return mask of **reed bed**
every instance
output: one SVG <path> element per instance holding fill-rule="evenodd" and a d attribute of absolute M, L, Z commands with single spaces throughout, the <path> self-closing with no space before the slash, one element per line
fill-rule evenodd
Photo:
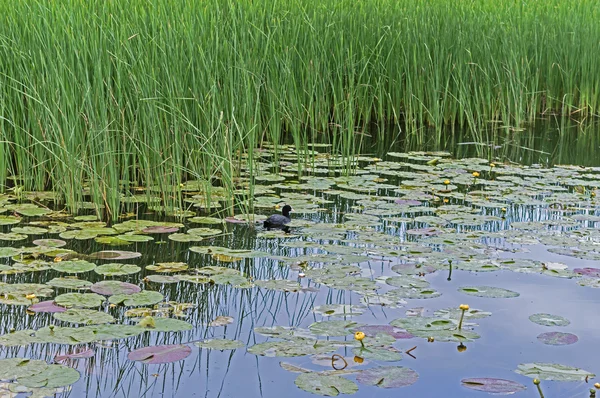
<path fill-rule="evenodd" d="M 54 189 L 62 193 L 69 208 L 76 209 L 87 194 L 113 218 L 119 209 L 120 196 L 133 186 L 151 187 L 169 207 L 181 206 L 181 194 L 174 188 L 187 179 L 221 180 L 231 191 L 245 152 L 264 143 L 294 142 L 300 150 L 312 142 L 330 142 L 332 152 L 355 156 L 370 133 L 384 137 L 394 124 L 415 141 L 438 140 L 458 129 L 468 131 L 473 140 L 482 139 L 481 132 L 492 124 L 508 132 L 549 113 L 584 118 L 598 115 L 600 90 L 600 2 L 589 0 L 474 0 L 457 2 L 449 0 L 240 0 L 101 0 L 84 1 L 0 0 L 0 182 L 11 178 L 25 189 Z M 308 162 L 307 152 L 298 152 L 299 161 Z"/>

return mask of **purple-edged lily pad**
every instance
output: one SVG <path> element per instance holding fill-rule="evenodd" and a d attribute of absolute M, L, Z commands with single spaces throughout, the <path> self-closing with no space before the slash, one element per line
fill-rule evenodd
<path fill-rule="evenodd" d="M 65 312 L 66 308 L 56 305 L 54 301 L 44 301 L 34 304 L 29 307 L 28 306 L 28 310 L 35 312 L 56 313 L 61 312 Z"/>
<path fill-rule="evenodd" d="M 65 246 L 67 243 L 66 241 L 58 239 L 37 239 L 32 242 L 34 245 L 39 246 L 57 248 Z"/>
<path fill-rule="evenodd" d="M 537 335 L 537 339 L 545 344 L 550 345 L 568 345 L 576 343 L 578 341 L 578 337 L 575 335 L 570 333 L 556 332 L 548 332 Z"/>
<path fill-rule="evenodd" d="M 241 224 L 247 224 L 248 222 L 249 221 L 243 220 L 242 220 L 232 217 L 227 217 L 223 220 L 228 223 Z"/>
<path fill-rule="evenodd" d="M 403 329 L 399 328 L 389 325 L 368 325 L 359 327 L 361 331 L 370 337 L 374 337 L 378 334 L 385 334 L 390 336 L 396 339 L 410 339 L 415 337 L 415 336 Z"/>
<path fill-rule="evenodd" d="M 384 388 L 391 388 L 402 387 L 414 384 L 418 380 L 419 376 L 417 372 L 409 368 L 398 366 L 385 366 L 381 367 L 376 367 L 361 371 L 356 378 L 359 383 Z"/>
<path fill-rule="evenodd" d="M 495 378 L 467 378 L 462 380 L 461 381 L 462 385 L 467 388 L 492 394 L 504 394 L 502 395 L 512 394 L 526 389 L 526 386 L 516 382 L 508 380 Z"/>
<path fill-rule="evenodd" d="M 585 268 L 577 268 L 573 270 L 575 273 L 588 277 L 600 278 L 600 269 L 596 268 L 587 267 Z"/>
<path fill-rule="evenodd" d="M 106 296 L 110 296 L 118 294 L 123 294 L 125 295 L 137 293 L 141 291 L 141 288 L 137 285 L 125 282 L 108 280 L 110 281 L 104 281 L 98 282 L 94 284 L 90 287 L 90 290 L 96 293 L 101 294 Z"/>
<path fill-rule="evenodd" d="M 118 260 L 122 260 L 138 258 L 142 256 L 142 254 L 138 252 L 125 251 L 115 250 L 106 250 L 108 251 L 103 251 L 92 253 L 89 257 L 93 259 L 103 259 Z"/>
<path fill-rule="evenodd" d="M 433 236 L 438 235 L 443 233 L 444 231 L 438 228 L 434 227 L 425 227 L 427 228 L 410 229 L 406 231 L 406 234 L 412 235 L 425 236 Z"/>
<path fill-rule="evenodd" d="M 54 359 L 55 362 L 60 362 L 64 361 L 68 359 L 77 359 L 90 358 L 94 356 L 94 350 L 90 348 L 82 351 L 76 352 L 69 354 L 60 355 L 56 355 Z"/>
<path fill-rule="evenodd" d="M 177 227 L 157 226 L 152 226 L 145 228 L 141 231 L 147 234 L 153 234 L 172 233 L 177 231 L 180 229 Z"/>
<path fill-rule="evenodd" d="M 190 355 L 192 350 L 188 345 L 160 345 L 158 346 L 153 346 L 141 348 L 133 351 L 128 354 L 128 359 L 142 362 L 146 364 L 158 364 L 175 362 L 183 359 Z"/>

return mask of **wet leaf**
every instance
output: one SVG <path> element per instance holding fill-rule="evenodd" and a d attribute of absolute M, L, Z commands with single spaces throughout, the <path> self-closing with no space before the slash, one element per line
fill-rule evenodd
<path fill-rule="evenodd" d="M 394 388 L 407 386 L 416 383 L 416 382 L 420 376 L 412 369 L 400 366 L 390 367 L 384 366 L 363 370 L 357 376 L 357 381 L 362 384 L 384 388 Z"/>
<path fill-rule="evenodd" d="M 520 391 L 526 390 L 525 386 L 519 383 L 512 381 L 503 379 L 491 378 L 468 378 L 461 380 L 463 387 L 492 394 L 500 394 L 504 395 L 513 394 Z"/>
<path fill-rule="evenodd" d="M 194 343 L 195 345 L 201 348 L 215 349 L 220 351 L 227 350 L 234 350 L 245 346 L 244 343 L 238 340 L 216 339 L 209 339 Z"/>
<path fill-rule="evenodd" d="M 544 326 L 567 326 L 571 323 L 569 320 L 561 316 L 544 313 L 538 313 L 530 316 L 529 318 L 531 322 Z"/>
<path fill-rule="evenodd" d="M 300 389 L 316 395 L 327 396 L 337 396 L 340 394 L 353 394 L 358 391 L 358 387 L 354 382 L 338 376 L 331 376 L 321 375 L 317 373 L 302 373 L 296 378 L 295 383 Z"/>
<path fill-rule="evenodd" d="M 105 300 L 104 297 L 95 293 L 66 293 L 61 295 L 60 295 L 55 298 L 55 303 L 60 306 L 68 308 L 89 308 L 100 307 Z"/>
<path fill-rule="evenodd" d="M 467 287 L 462 287 L 458 289 L 461 292 L 470 295 L 479 297 L 496 298 L 514 298 L 519 296 L 520 294 L 516 292 L 506 289 L 496 287 L 484 286 L 471 286 Z"/>
<path fill-rule="evenodd" d="M 111 323 L 115 321 L 112 315 L 102 312 L 93 310 L 72 308 L 67 310 L 63 312 L 58 312 L 54 313 L 54 318 L 58 320 L 75 324 L 82 324 L 87 325 L 98 324 Z"/>
<path fill-rule="evenodd" d="M 135 265 L 131 264 L 110 263 L 104 264 L 99 266 L 94 269 L 95 272 L 101 275 L 108 276 L 120 276 L 134 274 L 140 271 L 142 269 Z"/>
<path fill-rule="evenodd" d="M 128 354 L 128 359 L 141 362 L 145 364 L 158 364 L 176 362 L 184 359 L 191 354 L 191 348 L 186 345 L 161 345 L 157 346 L 153 346 L 141 348 L 133 351 Z"/>
<path fill-rule="evenodd" d="M 550 345 L 568 345 L 576 343 L 578 341 L 578 337 L 575 335 L 570 333 L 554 332 L 548 332 L 537 335 L 537 339 L 545 344 Z"/>
<path fill-rule="evenodd" d="M 107 296 L 118 295 L 129 295 L 140 292 L 141 288 L 138 286 L 130 283 L 118 281 L 101 281 L 93 284 L 90 288 L 92 292 L 100 294 Z"/>
<path fill-rule="evenodd" d="M 559 364 L 547 363 L 525 363 L 519 365 L 515 372 L 528 377 L 541 379 L 542 380 L 569 381 L 583 381 L 589 378 L 594 378 L 596 374 L 594 374 L 582 369 Z"/>
<path fill-rule="evenodd" d="M 159 302 L 163 301 L 164 297 L 161 293 L 153 291 L 148 291 L 146 290 L 141 292 L 132 294 L 119 294 L 108 297 L 111 304 L 121 304 L 125 306 L 145 306 L 155 304 Z"/>

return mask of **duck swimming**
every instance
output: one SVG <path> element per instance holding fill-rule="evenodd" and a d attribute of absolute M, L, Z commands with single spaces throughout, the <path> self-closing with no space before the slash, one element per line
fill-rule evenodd
<path fill-rule="evenodd" d="M 289 231 L 289 227 L 285 225 L 291 222 L 290 212 L 292 211 L 291 206 L 285 205 L 282 209 L 282 214 L 276 214 L 272 215 L 264 221 L 263 225 L 267 230 L 274 229 L 280 229 L 288 233 Z"/>

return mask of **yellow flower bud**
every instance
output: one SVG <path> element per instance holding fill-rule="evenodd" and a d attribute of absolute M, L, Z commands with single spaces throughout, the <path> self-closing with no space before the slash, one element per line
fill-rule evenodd
<path fill-rule="evenodd" d="M 443 201 L 444 203 L 448 203 L 449 201 L 449 199 L 448 198 L 444 198 Z"/>
<path fill-rule="evenodd" d="M 596 389 L 600 389 L 600 383 L 595 383 L 594 386 Z"/>
<path fill-rule="evenodd" d="M 34 294 L 27 294 L 25 297 L 26 299 L 31 300 L 35 299 L 36 297 L 36 295 Z"/>
<path fill-rule="evenodd" d="M 359 356 L 354 356 L 353 360 L 354 360 L 355 363 L 362 364 L 364 362 L 364 358 L 363 358 Z"/>
<path fill-rule="evenodd" d="M 365 333 L 358 331 L 356 333 L 355 331 L 354 337 L 356 340 L 361 341 L 365 338 Z"/>
<path fill-rule="evenodd" d="M 503 212 L 506 212 L 508 210 L 505 208 L 501 208 L 502 213 Z"/>
<path fill-rule="evenodd" d="M 450 184 L 450 180 L 447 179 L 442 182 L 446 185 L 449 185 Z"/>
<path fill-rule="evenodd" d="M 457 351 L 459 352 L 463 352 L 467 350 L 467 347 L 463 344 L 462 343 L 457 346 Z"/>
<path fill-rule="evenodd" d="M 496 166 L 494 163 L 490 163 L 490 167 L 492 167 L 492 168 Z"/>
<path fill-rule="evenodd" d="M 533 380 L 533 382 L 535 385 L 539 385 L 540 384 L 540 380 L 536 378 Z"/>
<path fill-rule="evenodd" d="M 461 304 L 459 307 L 459 309 L 465 311 L 469 310 L 469 305 L 467 304 Z"/>
<path fill-rule="evenodd" d="M 434 342 L 434 337 L 429 337 L 428 336 L 427 341 L 431 343 Z"/>
<path fill-rule="evenodd" d="M 480 176 L 480 173 L 476 171 L 472 173 L 473 177 L 477 178 L 478 177 Z"/>

